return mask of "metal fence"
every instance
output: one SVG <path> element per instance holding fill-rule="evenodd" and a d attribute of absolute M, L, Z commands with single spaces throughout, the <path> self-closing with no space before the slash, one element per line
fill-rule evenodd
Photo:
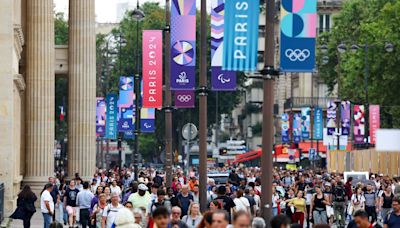
<path fill-rule="evenodd" d="M 4 187 L 4 183 L 0 183 L 0 224 L 3 221 L 4 217 L 4 193 L 5 189 Z"/>

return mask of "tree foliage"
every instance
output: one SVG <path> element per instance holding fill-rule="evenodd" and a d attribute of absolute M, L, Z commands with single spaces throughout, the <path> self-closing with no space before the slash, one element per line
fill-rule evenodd
<path fill-rule="evenodd" d="M 55 81 L 55 135 L 57 140 L 61 140 L 67 137 L 67 117 L 64 121 L 60 121 L 60 107 L 62 106 L 64 107 L 64 111 L 67 110 L 68 100 L 68 80 L 62 77 L 58 77 Z M 68 23 L 65 19 L 64 14 L 65 13 L 59 12 L 55 14 L 54 22 L 55 36 L 55 45 L 68 45 Z"/>
<path fill-rule="evenodd" d="M 400 70 L 399 66 L 400 62 L 400 29 L 399 25 L 400 17 L 400 1 L 394 0 L 351 0 L 344 3 L 342 11 L 334 19 L 334 26 L 331 31 L 321 35 L 319 39 L 319 45 L 326 44 L 328 47 L 328 54 L 318 53 L 318 62 L 321 76 L 332 92 L 338 82 L 340 97 L 351 101 L 356 104 L 366 104 L 365 81 L 365 56 L 367 60 L 369 72 L 368 82 L 369 104 L 381 104 L 381 120 L 383 127 L 400 127 L 400 79 L 399 81 Z M 390 41 L 394 46 L 394 51 L 389 53 L 385 51 L 385 43 Z M 337 49 L 339 44 L 345 44 L 348 50 L 344 53 L 340 55 Z M 355 53 L 351 52 L 350 47 L 354 44 L 358 44 L 361 48 Z M 324 65 L 321 58 L 326 55 L 329 57 L 329 62 Z M 369 49 L 366 57 L 363 45 L 368 44 Z"/>

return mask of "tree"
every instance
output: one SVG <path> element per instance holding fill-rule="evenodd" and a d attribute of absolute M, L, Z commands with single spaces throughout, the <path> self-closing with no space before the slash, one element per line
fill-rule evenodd
<path fill-rule="evenodd" d="M 365 104 L 365 86 L 364 82 L 365 58 L 364 52 L 360 50 L 356 53 L 349 52 L 349 47 L 354 44 L 363 44 L 368 43 L 370 48 L 367 56 L 369 69 L 369 80 L 368 84 L 369 96 L 369 104 L 381 104 L 381 127 L 400 128 L 400 81 L 398 80 L 400 59 L 399 51 L 400 43 L 400 28 L 398 24 L 400 17 L 398 13 L 400 9 L 400 2 L 396 0 L 352 0 L 344 2 L 342 12 L 333 19 L 335 23 L 332 30 L 319 37 L 319 45 L 326 44 L 328 47 L 328 52 L 329 62 L 325 65 L 322 64 L 322 57 L 326 54 L 318 53 L 318 63 L 320 70 L 320 75 L 332 91 L 335 85 L 339 82 L 340 90 L 340 97 L 351 101 L 356 104 Z M 384 49 L 386 41 L 394 44 L 395 50 L 391 53 L 386 53 Z M 348 48 L 346 53 L 338 55 L 337 46 L 342 43 L 345 44 Z"/>
<path fill-rule="evenodd" d="M 68 100 L 68 79 L 61 77 L 57 77 L 55 81 L 55 135 L 57 140 L 61 140 L 67 137 L 67 117 L 64 121 L 60 121 L 60 107 L 63 106 L 64 110 L 67 110 Z M 55 14 L 54 22 L 55 36 L 55 45 L 68 45 L 68 23 L 65 19 L 64 14 L 65 13 L 59 12 Z"/>

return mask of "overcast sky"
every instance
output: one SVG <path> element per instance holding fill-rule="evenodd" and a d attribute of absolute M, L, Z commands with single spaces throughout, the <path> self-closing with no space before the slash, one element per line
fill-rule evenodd
<path fill-rule="evenodd" d="M 118 2 L 123 1 L 128 1 L 126 0 L 95 0 L 96 8 L 96 21 L 101 23 L 108 22 L 116 22 L 116 7 Z M 54 0 L 55 6 L 55 11 L 58 12 L 63 12 L 67 13 L 68 11 L 68 1 L 70 0 Z M 158 2 L 162 3 L 159 5 L 165 5 L 165 0 L 140 0 L 140 5 L 144 2 Z M 135 4 L 136 6 L 136 0 L 127 0 L 130 2 Z M 198 6 L 201 0 L 196 0 Z"/>

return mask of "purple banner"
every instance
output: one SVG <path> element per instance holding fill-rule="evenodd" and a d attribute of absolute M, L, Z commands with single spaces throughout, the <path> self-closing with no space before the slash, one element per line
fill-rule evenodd
<path fill-rule="evenodd" d="M 364 143 L 365 133 L 365 106 L 363 105 L 354 105 L 354 144 L 362 144 Z"/>
<path fill-rule="evenodd" d="M 211 82 L 213 91 L 232 91 L 236 90 L 236 72 L 232 71 L 228 71 L 222 70 L 223 52 L 224 26 L 225 0 L 211 0 Z"/>
<path fill-rule="evenodd" d="M 341 104 L 341 130 L 342 128 L 341 134 L 344 135 L 349 135 L 350 133 L 350 117 L 351 113 L 350 105 L 350 101 L 342 101 Z"/>
<path fill-rule="evenodd" d="M 106 102 L 104 98 L 102 97 L 97 97 L 96 114 L 96 136 L 99 137 L 104 137 L 105 135 L 106 114 Z"/>
<path fill-rule="evenodd" d="M 133 120 L 134 112 L 134 100 L 133 85 L 134 87 L 133 81 L 133 77 L 127 77 L 121 76 L 120 79 L 119 91 L 118 110 L 119 110 L 118 115 L 118 131 L 121 132 L 132 131 L 134 128 Z"/>
<path fill-rule="evenodd" d="M 326 128 L 327 126 L 327 134 L 330 135 L 334 135 L 334 134 L 336 127 L 336 120 L 337 116 L 336 115 L 337 106 L 334 101 L 329 101 L 327 105 L 327 117 L 326 119 L 327 123 Z"/>
<path fill-rule="evenodd" d="M 171 90 L 195 90 L 195 77 L 196 55 L 196 0 L 173 0 L 171 7 Z"/>
<path fill-rule="evenodd" d="M 176 91 L 174 92 L 175 102 L 175 107 L 178 108 L 194 108 L 195 106 L 195 92 L 193 91 Z"/>

